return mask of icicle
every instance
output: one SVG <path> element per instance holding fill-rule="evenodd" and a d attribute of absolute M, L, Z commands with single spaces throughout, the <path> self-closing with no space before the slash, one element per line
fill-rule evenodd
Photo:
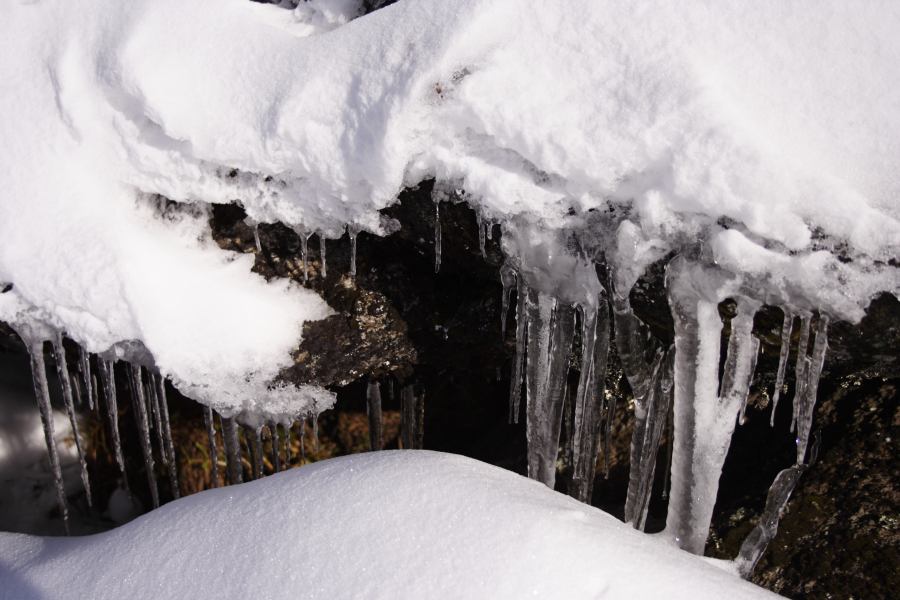
<path fill-rule="evenodd" d="M 45 440 L 51 469 L 57 494 L 57 499 L 66 534 L 69 535 L 68 511 L 60 461 L 56 444 L 53 418 L 43 350 L 44 344 L 43 340 L 35 340 L 18 332 L 28 350 L 31 364 L 32 377 L 36 400 L 40 413 Z"/>
<path fill-rule="evenodd" d="M 756 366 L 760 352 L 760 340 L 753 336 L 752 341 L 753 350 L 748 365 L 749 378 L 747 382 L 747 389 L 744 391 L 738 418 L 738 424 L 743 426 L 746 422 L 746 410 L 749 398 L 749 388 L 752 382 L 752 377 L 755 372 Z"/>
<path fill-rule="evenodd" d="M 57 375 L 61 387 L 62 395 L 71 426 L 81 470 L 81 478 L 85 491 L 88 507 L 92 506 L 92 496 L 86 458 L 84 453 L 83 442 L 78 424 L 78 419 L 75 411 L 71 381 L 64 349 L 62 335 L 58 332 L 51 343 L 55 362 Z"/>
<path fill-rule="evenodd" d="M 442 255 L 442 236 L 440 220 L 440 202 L 437 200 L 434 201 L 435 209 L 434 234 L 434 252 L 435 259 L 434 270 L 436 274 L 440 271 Z"/>
<path fill-rule="evenodd" d="M 151 425 L 155 432 L 160 459 L 161 466 L 168 467 L 168 455 L 165 445 L 160 405 L 157 388 L 152 378 L 152 374 L 148 372 L 147 379 L 144 384 L 144 393 L 149 409 L 149 413 L 151 417 Z"/>
<path fill-rule="evenodd" d="M 486 258 L 486 226 L 483 221 L 479 214 L 477 217 L 477 222 L 479 242 L 479 247 L 482 258 Z"/>
<path fill-rule="evenodd" d="M 303 278 L 304 282 L 308 282 L 308 261 L 309 257 L 308 246 L 309 235 L 301 231 L 298 231 L 301 244 L 301 251 L 303 267 Z"/>
<path fill-rule="evenodd" d="M 783 324 L 781 334 L 781 345 L 775 385 L 772 397 L 772 407 L 770 421 L 770 426 L 774 428 L 775 416 L 778 403 L 783 387 L 790 346 L 790 340 L 792 331 L 793 317 L 787 308 L 783 308 Z"/>
<path fill-rule="evenodd" d="M 806 314 L 801 316 L 801 327 L 796 360 L 795 371 L 795 391 L 794 395 L 792 419 L 790 429 L 791 432 L 795 432 L 798 415 L 798 409 L 800 401 L 805 395 L 805 390 L 810 362 L 807 352 L 810 332 L 810 315 Z"/>
<path fill-rule="evenodd" d="M 239 484 L 243 482 L 243 471 L 241 459 L 241 451 L 237 425 L 233 417 L 227 417 L 221 416 L 222 431 L 227 463 L 227 471 L 230 485 Z"/>
<path fill-rule="evenodd" d="M 804 463 L 817 395 L 819 381 L 824 364 L 824 360 L 827 349 L 827 330 L 830 318 L 826 315 L 820 314 L 816 328 L 812 353 L 807 370 L 807 380 L 803 388 L 803 395 L 797 397 L 794 403 L 798 405 L 797 414 L 796 434 L 797 456 L 797 464 Z"/>
<path fill-rule="evenodd" d="M 526 300 L 527 291 L 523 280 L 519 278 L 517 284 L 517 302 L 515 318 L 516 322 L 516 350 L 512 368 L 510 392 L 510 412 L 509 419 L 510 423 L 518 423 L 520 409 L 521 391 L 526 353 L 527 331 Z"/>
<path fill-rule="evenodd" d="M 605 380 L 609 343 L 609 315 L 608 306 L 605 296 L 600 296 L 596 308 L 585 308 L 582 312 L 582 351 L 579 381 L 574 397 L 572 437 L 573 477 L 570 495 L 583 502 L 590 502 L 594 481 L 596 463 L 600 443 L 602 406 L 605 400 Z"/>
<path fill-rule="evenodd" d="M 300 459 L 301 465 L 306 463 L 305 440 L 306 419 L 301 418 L 299 428 L 299 439 Z M 290 426 L 286 428 L 287 439 L 286 444 L 286 451 L 290 452 L 291 447 L 289 435 L 290 436 L 291 427 Z"/>
<path fill-rule="evenodd" d="M 670 489 L 670 476 L 672 468 L 674 437 L 674 426 L 673 403 L 670 397 L 666 426 L 667 435 L 666 452 L 666 466 L 664 474 L 662 497 L 664 500 L 668 500 Z M 673 391 L 674 389 L 674 380 L 673 382 Z"/>
<path fill-rule="evenodd" d="M 312 425 L 313 445 L 313 451 L 318 453 L 319 449 L 318 419 L 318 413 L 314 413 L 310 415 L 310 420 Z"/>
<path fill-rule="evenodd" d="M 95 409 L 96 392 L 92 384 L 92 378 L 90 366 L 89 354 L 79 344 L 78 349 L 78 361 L 81 378 L 81 382 L 84 390 L 84 396 L 88 403 L 90 411 Z"/>
<path fill-rule="evenodd" d="M 255 244 L 256 252 L 262 254 L 262 247 L 259 232 L 259 224 L 254 222 L 253 227 L 254 242 Z"/>
<path fill-rule="evenodd" d="M 416 397 L 416 428 L 414 442 L 414 448 L 419 449 L 424 449 L 425 415 L 425 399 L 426 395 L 423 389 Z"/>
<path fill-rule="evenodd" d="M 277 424 L 273 422 L 268 425 L 273 459 L 273 464 L 274 472 L 277 473 L 281 471 L 281 457 L 279 435 L 278 436 Z"/>
<path fill-rule="evenodd" d="M 673 385 L 674 347 L 660 353 L 653 367 L 653 384 L 647 397 L 646 412 L 644 418 L 640 424 L 641 431 L 638 437 L 638 424 L 632 439 L 631 460 L 631 470 L 625 512 L 626 522 L 630 522 L 638 530 L 644 529 L 655 472 L 656 460 L 662 434 L 667 424 Z"/>
<path fill-rule="evenodd" d="M 250 450 L 252 469 L 252 479 L 260 479 L 263 475 L 263 457 L 262 430 L 261 425 L 253 428 L 244 427 L 245 437 L 248 441 L 248 445 Z"/>
<path fill-rule="evenodd" d="M 177 475 L 177 462 L 175 452 L 168 407 L 167 394 L 165 388 L 165 379 L 158 373 L 152 373 L 151 380 L 155 388 L 161 413 L 161 424 L 163 440 L 164 443 L 162 448 L 167 455 L 167 461 L 170 484 L 174 498 L 177 499 L 180 497 L 180 492 Z"/>
<path fill-rule="evenodd" d="M 143 379 L 140 365 L 130 363 L 128 373 L 132 396 L 132 405 L 138 429 L 140 441 L 153 507 L 159 507 L 159 500 L 149 429 L 149 420 L 146 401 L 144 396 Z"/>
<path fill-rule="evenodd" d="M 355 229 L 348 227 L 348 234 L 351 246 L 350 269 L 350 277 L 355 279 L 357 271 L 356 259 L 357 243 L 357 233 Z"/>
<path fill-rule="evenodd" d="M 416 424 L 416 400 L 413 386 L 410 384 L 404 386 L 401 390 L 400 394 L 401 400 L 401 442 L 404 449 L 414 449 Z"/>
<path fill-rule="evenodd" d="M 517 274 L 515 270 L 512 266 L 505 262 L 500 269 L 500 278 L 502 289 L 500 317 L 501 321 L 501 340 L 505 342 L 506 336 L 507 319 L 509 310 L 510 295 L 516 285 L 517 278 Z"/>
<path fill-rule="evenodd" d="M 110 426 L 111 434 L 117 463 L 124 480 L 126 476 L 125 465 L 119 430 L 118 419 L 117 394 L 115 384 L 114 359 L 110 358 L 99 357 L 98 363 L 104 388 L 107 410 L 107 415 Z"/>
<path fill-rule="evenodd" d="M 366 395 L 367 405 L 367 412 L 369 423 L 370 450 L 383 450 L 382 415 L 382 401 L 380 387 L 379 383 L 375 379 L 370 379 L 367 385 Z"/>
<path fill-rule="evenodd" d="M 204 405 L 203 410 L 204 421 L 207 431 L 209 449 L 209 453 L 211 465 L 211 483 L 212 487 L 218 487 L 219 483 L 218 460 L 218 454 L 216 444 L 216 436 L 214 418 L 214 414 L 211 407 Z"/>
<path fill-rule="evenodd" d="M 721 394 L 717 394 L 722 323 L 718 313 L 718 297 L 702 295 L 700 290 L 708 290 L 719 275 L 719 271 L 690 263 L 681 257 L 670 262 L 667 276 L 670 304 L 675 325 L 674 412 L 675 437 L 673 450 L 672 481 L 666 529 L 666 533 L 680 547 L 695 554 L 702 554 L 708 533 L 722 468 L 734 429 L 741 404 L 746 396 L 752 376 L 751 366 L 758 349 L 758 341 L 752 335 L 753 315 L 759 304 L 744 298 L 738 298 L 738 312 L 732 321 Z M 707 285 L 697 285 L 697 278 Z"/>
<path fill-rule="evenodd" d="M 603 427 L 603 433 L 604 479 L 608 479 L 609 473 L 609 460 L 611 453 L 611 438 L 612 424 L 615 416 L 616 400 L 616 395 L 607 395 Z"/>
<path fill-rule="evenodd" d="M 734 561 L 738 572 L 744 579 L 748 579 L 768 545 L 777 533 L 779 521 L 790 497 L 806 467 L 799 464 L 782 471 L 778 474 L 769 490 L 763 512 L 758 523 L 741 545 L 738 556 Z"/>
<path fill-rule="evenodd" d="M 575 311 L 571 305 L 560 303 L 549 296 L 530 288 L 527 293 L 527 331 L 526 386 L 527 408 L 526 434 L 528 443 L 528 477 L 544 482 L 551 490 L 554 486 L 569 354 L 574 337 Z"/>
<path fill-rule="evenodd" d="M 319 237 L 319 243 L 321 266 L 321 278 L 324 279 L 327 277 L 326 247 L 326 239 L 324 235 L 320 233 L 318 237 Z"/>
<path fill-rule="evenodd" d="M 93 409 L 97 414 L 99 411 L 99 402 L 98 381 L 95 375 L 91 375 L 92 387 L 92 395 Z"/>

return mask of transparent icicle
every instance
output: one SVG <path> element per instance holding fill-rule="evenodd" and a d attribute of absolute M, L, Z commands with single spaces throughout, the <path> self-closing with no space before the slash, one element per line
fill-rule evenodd
<path fill-rule="evenodd" d="M 178 499 L 180 495 L 177 473 L 177 462 L 175 452 L 175 447 L 171 429 L 171 423 L 169 415 L 167 395 L 165 387 L 165 379 L 158 373 L 151 373 L 151 380 L 157 396 L 160 411 L 163 445 L 161 449 L 167 456 L 167 463 L 170 485 L 174 498 Z"/>
<path fill-rule="evenodd" d="M 308 245 L 309 235 L 304 232 L 298 231 L 301 244 L 301 250 L 303 269 L 303 281 L 307 283 L 309 274 L 308 270 L 309 256 Z"/>
<path fill-rule="evenodd" d="M 85 492 L 88 506 L 92 506 L 92 497 L 86 457 L 84 451 L 83 442 L 78 423 L 78 418 L 75 410 L 71 379 L 66 358 L 62 335 L 57 333 L 51 344 L 53 352 L 57 375 L 61 388 L 63 400 L 72 430 L 77 453 L 80 465 L 81 477 Z"/>
<path fill-rule="evenodd" d="M 57 494 L 57 499 L 66 534 L 69 534 L 68 510 L 60 461 L 55 439 L 54 424 L 44 357 L 44 340 L 35 340 L 25 336 L 19 333 L 28 350 L 31 364 L 32 376 L 36 402 L 39 409 L 51 469 Z"/>
<path fill-rule="evenodd" d="M 785 373 L 789 355 L 790 343 L 793 320 L 793 316 L 787 308 L 782 308 L 784 314 L 781 335 L 781 344 L 775 385 L 772 397 L 772 407 L 770 419 L 770 426 L 774 428 L 775 415 L 779 399 L 783 390 Z"/>
<path fill-rule="evenodd" d="M 616 400 L 616 395 L 611 394 L 606 397 L 605 409 L 603 427 L 603 445 L 604 467 L 603 471 L 604 479 L 608 479 L 609 475 L 609 460 L 611 453 L 611 437 L 612 425 L 615 416 Z"/>
<path fill-rule="evenodd" d="M 357 255 L 357 233 L 355 229 L 348 227 L 348 234 L 350 241 L 351 250 L 350 263 L 350 277 L 355 279 L 357 272 L 356 253 Z"/>
<path fill-rule="evenodd" d="M 274 473 L 277 473 L 281 471 L 281 457 L 279 436 L 277 426 L 277 424 L 273 422 L 268 425 L 269 434 L 272 452 Z"/>
<path fill-rule="evenodd" d="M 434 259 L 435 257 L 434 270 L 436 274 L 440 271 L 442 256 L 442 235 L 440 219 L 440 202 L 437 200 L 434 201 L 435 209 L 434 234 Z"/>
<path fill-rule="evenodd" d="M 301 418 L 299 425 L 299 437 L 300 461 L 301 465 L 306 463 L 305 440 L 306 419 Z M 291 426 L 285 427 L 286 437 L 285 443 L 286 459 L 290 464 L 290 454 L 292 446 L 290 440 L 291 430 Z"/>
<path fill-rule="evenodd" d="M 550 488 L 554 488 L 568 366 L 568 358 L 574 337 L 575 311 L 573 306 L 558 302 L 548 295 L 529 288 L 526 298 L 527 328 L 526 388 L 527 406 L 526 436 L 528 443 L 528 476 L 544 483 Z"/>
<path fill-rule="evenodd" d="M 506 336 L 507 319 L 509 310 L 510 296 L 516 285 L 517 279 L 517 274 L 514 268 L 508 263 L 505 262 L 500 268 L 500 278 L 502 289 L 500 317 L 501 325 L 501 340 L 505 342 Z"/>
<path fill-rule="evenodd" d="M 404 449 L 411 449 L 415 448 L 416 417 L 416 399 L 413 385 L 410 384 L 403 386 L 400 393 L 401 405 L 401 442 Z"/>
<path fill-rule="evenodd" d="M 526 286 L 520 277 L 517 282 L 517 302 L 515 318 L 516 322 L 516 350 L 512 367 L 510 391 L 510 401 L 509 406 L 510 410 L 509 419 L 510 423 L 518 423 L 520 410 L 521 392 L 524 369 L 526 358 L 527 327 L 528 321 L 526 314 Z"/>
<path fill-rule="evenodd" d="M 314 452 L 319 452 L 319 444 L 318 421 L 318 413 L 314 413 L 310 415 L 310 419 L 312 427 L 313 443 L 313 448 Z"/>
<path fill-rule="evenodd" d="M 218 455 L 216 443 L 216 436 L 214 418 L 214 414 L 211 407 L 204 405 L 203 410 L 204 421 L 207 432 L 211 470 L 210 478 L 212 487 L 218 487 L 219 483 L 218 460 Z"/>
<path fill-rule="evenodd" d="M 803 395 L 796 398 L 795 402 L 798 406 L 797 412 L 796 435 L 797 457 L 797 464 L 804 464 L 811 427 L 819 382 L 823 368 L 825 356 L 827 349 L 827 331 L 830 318 L 826 315 L 821 314 L 816 325 L 815 338 L 813 345 L 812 353 L 807 370 L 807 380 L 803 388 Z"/>
<path fill-rule="evenodd" d="M 168 467 L 168 456 L 164 439 L 162 420 L 157 389 L 152 378 L 152 374 L 148 372 L 146 380 L 144 383 L 144 392 L 148 407 L 151 420 L 151 426 L 155 432 L 158 451 L 159 451 L 160 462 L 164 467 Z"/>
<path fill-rule="evenodd" d="M 227 417 L 221 416 L 222 432 L 227 464 L 227 471 L 230 485 L 239 484 L 243 482 L 243 469 L 241 459 L 241 452 L 238 431 L 238 427 L 233 417 Z"/>
<path fill-rule="evenodd" d="M 807 378 L 810 362 L 808 355 L 808 345 L 810 333 L 810 321 L 811 317 L 808 313 L 801 316 L 801 326 L 795 368 L 795 388 L 791 426 L 790 431 L 794 432 L 796 428 L 799 404 L 801 400 L 805 395 L 805 390 L 808 379 Z"/>
<path fill-rule="evenodd" d="M 477 217 L 477 223 L 479 244 L 479 248 L 482 258 L 486 258 L 486 226 L 479 214 Z"/>
<path fill-rule="evenodd" d="M 149 430 L 149 419 L 144 391 L 142 373 L 140 365 L 130 363 L 128 373 L 132 397 L 132 405 L 139 434 L 140 441 L 153 508 L 159 507 L 159 498 Z"/>
<path fill-rule="evenodd" d="M 107 409 L 107 413 L 116 460 L 121 473 L 124 479 L 126 475 L 125 465 L 119 430 L 118 417 L 117 394 L 115 383 L 114 360 L 113 358 L 98 357 L 98 363 L 104 390 Z"/>
<path fill-rule="evenodd" d="M 254 222 L 253 227 L 253 231 L 255 247 L 257 253 L 262 253 L 262 248 L 261 241 L 259 233 L 259 224 Z"/>
<path fill-rule="evenodd" d="M 79 344 L 78 349 L 78 356 L 79 372 L 81 376 L 81 381 L 84 392 L 84 396 L 88 403 L 90 411 L 95 409 L 96 392 L 92 384 L 92 378 L 90 366 L 89 354 Z"/>
<path fill-rule="evenodd" d="M 319 245 L 321 265 L 321 278 L 325 279 L 327 276 L 326 243 L 326 239 L 324 235 L 320 233 L 318 237 L 319 239 Z"/>
<path fill-rule="evenodd" d="M 382 401 L 380 388 L 380 384 L 375 379 L 370 379 L 367 385 L 366 395 L 367 407 L 367 413 L 369 424 L 369 428 L 370 450 L 383 450 L 382 411 Z"/>
<path fill-rule="evenodd" d="M 635 425 L 635 431 L 632 439 L 630 477 L 625 510 L 625 520 L 639 530 L 644 529 L 655 472 L 657 455 L 662 434 L 667 424 L 673 385 L 674 347 L 658 354 L 653 366 L 652 385 L 646 399 L 645 414 L 643 419 Z"/>
<path fill-rule="evenodd" d="M 782 471 L 778 474 L 769 490 L 763 512 L 757 524 L 741 545 L 738 556 L 735 560 L 735 565 L 741 577 L 748 580 L 765 549 L 778 532 L 778 524 L 791 495 L 806 467 L 798 464 Z"/>
<path fill-rule="evenodd" d="M 263 455 L 262 432 L 261 426 L 250 428 L 244 427 L 245 437 L 248 441 L 248 445 L 250 450 L 252 470 L 252 479 L 260 479 L 263 475 Z"/>
<path fill-rule="evenodd" d="M 414 442 L 414 447 L 417 449 L 424 449 L 425 417 L 425 390 L 423 390 L 415 396 L 416 400 L 416 418 L 415 420 L 416 426 Z"/>
<path fill-rule="evenodd" d="M 572 435 L 573 479 L 569 494 L 583 502 L 590 502 L 593 488 L 596 465 L 602 431 L 601 418 L 605 396 L 605 380 L 609 343 L 609 316 L 608 305 L 605 296 L 601 296 L 596 307 L 583 309 L 582 326 L 582 351 L 580 372 L 578 385 L 574 398 Z"/>

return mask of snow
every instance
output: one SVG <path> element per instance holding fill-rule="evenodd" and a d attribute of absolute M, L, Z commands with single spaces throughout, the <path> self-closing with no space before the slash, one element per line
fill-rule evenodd
<path fill-rule="evenodd" d="M 700 559 L 634 530 L 602 512 L 507 471 L 462 457 L 423 451 L 387 451 L 333 459 L 240 485 L 203 492 L 171 503 L 113 531 L 84 538 L 46 538 L 0 533 L 0 599 L 63 598 L 78 590 L 78 597 L 103 598 L 310 598 L 467 598 L 518 599 L 526 597 L 581 598 L 763 598 L 776 596 Z"/>
<path fill-rule="evenodd" d="M 601 2 L 578 0 L 558 6 L 535 0 L 404 0 L 362 18 L 354 0 L 317 0 L 292 10 L 241 0 L 48 1 L 4 4 L 0 11 L 0 187 L 0 279 L 16 286 L 0 304 L 0 319 L 45 322 L 97 353 L 127 341 L 141 341 L 158 369 L 187 394 L 228 413 L 259 410 L 278 401 L 282 413 L 329 407 L 332 396 L 320 388 L 269 389 L 301 337 L 302 323 L 330 314 L 322 298 L 294 284 L 264 281 L 250 272 L 251 258 L 219 250 L 208 238 L 205 203 L 240 201 L 253 222 L 282 222 L 335 239 L 346 226 L 381 234 L 392 228 L 376 211 L 394 201 L 401 188 L 430 176 L 459 185 L 484 219 L 504 225 L 504 248 L 523 261 L 529 285 L 595 298 L 596 286 L 565 232 L 577 232 L 586 260 L 605 253 L 628 282 L 664 253 L 709 244 L 719 262 L 761 294 L 857 321 L 874 292 L 900 290 L 898 270 L 885 264 L 900 251 L 900 110 L 900 40 L 894 35 L 900 12 L 896 2 L 761 2 Z M 164 211 L 154 194 L 194 206 Z M 610 226 L 601 215 L 619 210 Z"/>

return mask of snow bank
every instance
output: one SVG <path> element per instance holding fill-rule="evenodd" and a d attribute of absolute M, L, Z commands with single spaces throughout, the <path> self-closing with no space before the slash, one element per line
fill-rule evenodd
<path fill-rule="evenodd" d="M 240 201 L 254 222 L 282 221 L 308 232 L 338 238 L 347 224 L 379 234 L 390 230 L 376 211 L 393 202 L 402 186 L 433 176 L 463 188 L 483 218 L 505 224 L 504 248 L 532 287 L 595 295 L 597 284 L 559 281 L 593 276 L 590 261 L 605 254 L 626 289 L 647 263 L 673 251 L 699 254 L 735 275 L 735 287 L 802 310 L 820 308 L 840 317 L 857 320 L 874 292 L 900 290 L 900 276 L 887 262 L 900 254 L 900 84 L 900 39 L 895 34 L 900 8 L 889 0 L 850 5 L 845 2 L 628 2 L 577 0 L 563 4 L 518 0 L 405 0 L 355 21 L 352 1 L 323 0 L 291 10 L 239 0 L 47 1 L 4 4 L 0 11 L 0 187 L 0 279 L 14 283 L 17 300 L 0 302 L 0 320 L 48 322 L 97 353 L 120 341 L 138 340 L 150 351 L 158 368 L 188 394 L 228 411 L 260 403 L 273 376 L 288 363 L 305 320 L 323 318 L 329 310 L 315 294 L 284 283 L 266 283 L 249 273 L 250 260 L 215 249 L 206 236 L 202 206 L 192 214 L 160 211 L 153 195 L 195 204 Z M 561 273 L 546 269 L 561 254 L 572 254 Z"/>
<path fill-rule="evenodd" d="M 114 531 L 89 537 L 63 539 L 0 534 L 0 599 L 87 597 L 92 598 L 329 598 L 501 598 L 548 597 L 572 600 L 583 598 L 759 598 L 776 596 L 704 561 L 635 531 L 606 514 L 507 471 L 458 456 L 422 451 L 390 451 L 333 459 L 238 486 L 208 491 L 173 502 Z"/>

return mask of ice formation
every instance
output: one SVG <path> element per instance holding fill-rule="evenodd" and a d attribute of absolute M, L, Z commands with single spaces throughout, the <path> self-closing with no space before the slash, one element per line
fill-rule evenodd
<path fill-rule="evenodd" d="M 209 242 L 207 204 L 239 201 L 254 225 L 281 222 L 301 232 L 306 279 L 309 235 L 317 233 L 324 276 L 326 240 L 349 234 L 351 279 L 357 275 L 357 234 L 389 234 L 394 226 L 379 213 L 406 187 L 435 179 L 435 271 L 441 264 L 440 201 L 467 202 L 479 215 L 479 245 L 501 223 L 503 336 L 512 290 L 516 291 L 510 418 L 517 421 L 526 397 L 529 475 L 553 486 L 570 359 L 580 330 L 579 384 L 572 397 L 576 496 L 587 500 L 602 435 L 612 421 L 614 398 L 603 391 L 611 305 L 617 346 L 636 403 L 627 514 L 634 527 L 642 527 L 659 442 L 671 402 L 673 423 L 668 537 L 691 552 L 702 552 L 727 447 L 747 400 L 760 342 L 752 334 L 753 314 L 765 303 L 785 310 L 775 397 L 782 393 L 794 315 L 801 319 L 793 404 L 798 464 L 804 464 L 830 319 L 859 320 L 874 293 L 900 291 L 896 258 L 900 251 L 900 81 L 896 4 L 886 0 L 851 6 L 837 0 L 814 3 L 700 1 L 687 4 L 577 0 L 559 6 L 533 0 L 403 0 L 361 19 L 354 1 L 318 0 L 287 9 L 239 0 L 46 1 L 0 7 L 0 80 L 17 82 L 16 93 L 0 94 L 0 137 L 11 142 L 0 147 L 0 280 L 14 284 L 0 295 L 0 318 L 17 328 L 31 351 L 39 406 L 47 412 L 42 343 L 63 333 L 98 360 L 111 423 L 117 422 L 114 361 L 126 361 L 151 488 L 155 483 L 143 373 L 159 373 L 184 393 L 220 411 L 230 482 L 242 480 L 237 422 L 252 428 L 314 416 L 334 401 L 327 390 L 273 383 L 300 339 L 303 323 L 330 314 L 322 298 L 296 284 L 263 280 L 250 272 L 252 258 L 222 251 Z M 675 326 L 674 350 L 648 340 L 628 306 L 628 294 L 647 266 L 667 261 L 667 291 Z M 717 306 L 733 299 L 723 378 L 718 375 L 723 326 Z M 92 399 L 89 359 L 81 361 L 86 396 Z M 421 446 L 422 415 L 416 421 L 412 447 Z"/>

